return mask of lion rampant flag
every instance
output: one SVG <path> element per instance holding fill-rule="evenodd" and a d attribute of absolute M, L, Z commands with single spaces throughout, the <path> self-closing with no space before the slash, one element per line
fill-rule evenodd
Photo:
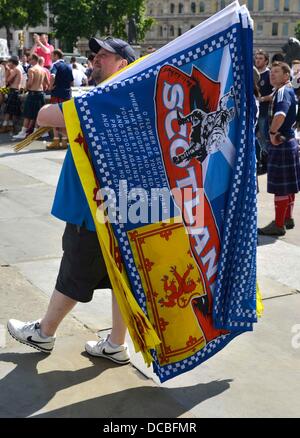
<path fill-rule="evenodd" d="M 136 349 L 142 353 L 147 364 L 151 364 L 161 381 L 165 381 L 195 367 L 216 353 L 238 335 L 251 330 L 257 319 L 256 275 L 256 188 L 253 119 L 252 41 L 252 21 L 246 8 L 235 2 L 224 10 L 151 55 L 140 60 L 85 95 L 63 105 L 73 157 L 92 213 L 114 291 Z"/>

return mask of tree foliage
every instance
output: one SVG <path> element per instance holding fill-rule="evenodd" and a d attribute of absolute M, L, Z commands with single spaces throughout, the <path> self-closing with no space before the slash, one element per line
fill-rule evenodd
<path fill-rule="evenodd" d="M 21 29 L 26 26 L 36 26 L 42 23 L 46 18 L 44 7 L 47 2 L 46 0 L 12 0 L 0 0 L 0 28 L 2 27 L 6 29 L 7 33 L 7 39 L 9 44 L 10 38 L 10 29 Z"/>
<path fill-rule="evenodd" d="M 146 31 L 152 26 L 153 19 L 145 17 L 145 0 L 52 0 L 49 5 L 53 16 L 53 20 L 52 25 L 55 32 L 55 36 L 62 41 L 65 49 L 70 50 L 76 43 L 78 39 L 83 37 L 89 38 L 98 34 L 102 36 L 109 35 L 113 35 L 127 40 L 127 25 L 130 17 L 134 17 L 137 27 L 137 39 L 140 41 L 144 39 Z"/>
<path fill-rule="evenodd" d="M 295 36 L 299 41 L 300 39 L 300 21 L 295 28 Z"/>

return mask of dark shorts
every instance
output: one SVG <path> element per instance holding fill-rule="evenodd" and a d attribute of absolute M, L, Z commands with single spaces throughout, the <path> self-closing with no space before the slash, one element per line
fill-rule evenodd
<path fill-rule="evenodd" d="M 88 302 L 92 300 L 94 289 L 100 289 L 111 288 L 111 285 L 102 253 L 100 247 L 96 232 L 91 232 L 84 227 L 80 227 L 67 223 L 62 240 L 63 251 L 64 251 L 56 284 L 56 290 L 74 300 L 81 302 Z"/>
<path fill-rule="evenodd" d="M 5 113 L 10 115 L 13 116 L 20 116 L 21 114 L 21 103 L 19 94 L 19 90 L 11 89 L 10 88 L 6 104 Z"/>
<path fill-rule="evenodd" d="M 45 104 L 45 102 L 44 93 L 42 92 L 29 91 L 25 101 L 23 114 L 25 118 L 32 120 L 36 120 L 39 111 Z"/>

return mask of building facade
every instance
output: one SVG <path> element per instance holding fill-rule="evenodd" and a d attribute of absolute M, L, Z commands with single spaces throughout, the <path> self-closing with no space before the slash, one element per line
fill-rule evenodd
<path fill-rule="evenodd" d="M 150 46 L 158 48 L 195 26 L 226 6 L 231 3 L 231 0 L 202 0 L 198 1 L 190 0 L 148 0 L 147 5 L 147 14 L 155 19 L 156 23 L 147 34 L 143 47 L 145 49 Z M 254 46 L 267 51 L 272 55 L 277 52 L 281 51 L 282 46 L 286 43 L 289 37 L 295 37 L 295 26 L 300 22 L 300 0 L 246 0 L 240 3 L 246 3 L 254 21 Z"/>
<path fill-rule="evenodd" d="M 207 19 L 212 15 L 226 6 L 233 0 L 147 0 L 147 15 L 155 19 L 155 23 L 152 28 L 147 34 L 144 43 L 142 43 L 142 50 L 146 51 L 147 47 L 159 48 L 183 33 Z M 295 27 L 300 21 L 300 0 L 244 0 L 248 7 L 254 20 L 254 45 L 257 50 L 259 48 L 267 51 L 272 55 L 277 52 L 281 51 L 282 46 L 287 42 L 288 38 L 295 36 Z M 29 28 L 11 31 L 12 36 L 11 49 L 11 53 L 19 53 L 22 48 L 30 48 L 33 44 L 33 33 L 51 33 L 49 8 L 45 5 L 46 9 L 47 18 L 41 26 L 34 28 Z M 78 42 L 77 47 L 80 53 L 85 54 L 89 52 L 87 40 L 83 39 Z M 0 29 L 0 38 L 6 38 L 6 34 L 4 29 Z M 59 41 L 52 41 L 52 44 L 59 47 Z"/>

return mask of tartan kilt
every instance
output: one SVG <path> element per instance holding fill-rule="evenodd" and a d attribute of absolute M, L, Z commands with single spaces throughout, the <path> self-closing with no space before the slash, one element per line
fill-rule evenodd
<path fill-rule="evenodd" d="M 45 104 L 45 100 L 43 92 L 33 92 L 29 91 L 25 101 L 23 114 L 25 118 L 27 118 L 31 120 L 36 120 L 39 111 Z"/>
<path fill-rule="evenodd" d="M 20 116 L 21 114 L 21 101 L 19 96 L 19 92 L 18 90 L 10 89 L 8 95 L 5 109 L 5 113 L 14 116 Z"/>
<path fill-rule="evenodd" d="M 297 140 L 293 138 L 277 146 L 270 145 L 268 153 L 268 193 L 270 193 L 281 196 L 297 193 L 300 191 L 300 167 L 299 148 Z"/>

